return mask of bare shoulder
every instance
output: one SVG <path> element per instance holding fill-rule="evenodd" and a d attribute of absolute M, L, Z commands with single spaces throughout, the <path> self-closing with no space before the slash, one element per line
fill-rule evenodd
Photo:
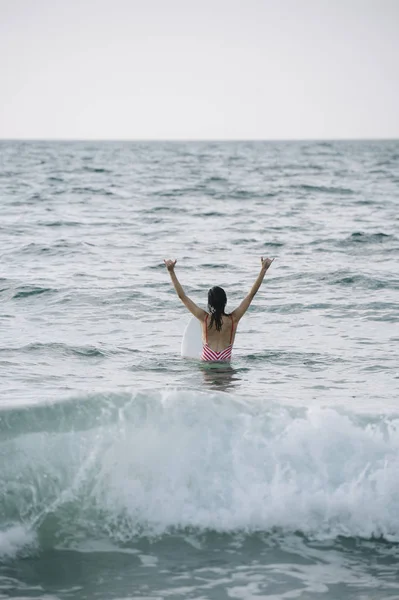
<path fill-rule="evenodd" d="M 199 310 L 201 311 L 197 317 L 201 322 L 202 323 L 206 323 L 209 316 L 209 315 L 205 310 L 201 309 Z"/>

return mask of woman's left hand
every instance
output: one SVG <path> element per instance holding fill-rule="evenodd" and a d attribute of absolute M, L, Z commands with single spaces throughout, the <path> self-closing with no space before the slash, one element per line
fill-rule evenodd
<path fill-rule="evenodd" d="M 167 260 L 164 259 L 164 262 L 167 269 L 170 272 L 174 271 L 174 268 L 176 264 L 177 260 L 175 259 L 174 261 L 169 259 Z"/>

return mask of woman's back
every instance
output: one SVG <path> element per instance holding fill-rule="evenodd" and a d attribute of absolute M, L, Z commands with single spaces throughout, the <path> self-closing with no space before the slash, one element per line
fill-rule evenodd
<path fill-rule="evenodd" d="M 201 359 L 205 361 L 230 361 L 232 352 L 232 346 L 234 339 L 234 322 L 232 317 L 227 315 L 223 314 L 219 322 L 220 329 L 217 328 L 214 320 L 207 315 L 203 324 L 203 349 Z"/>
<path fill-rule="evenodd" d="M 209 314 L 205 319 L 203 326 L 203 342 L 208 345 L 211 349 L 217 352 L 220 352 L 225 349 L 234 342 L 235 331 L 233 319 L 230 315 L 223 314 L 221 321 L 221 328 L 219 332 L 214 321 L 211 327 L 211 317 Z"/>

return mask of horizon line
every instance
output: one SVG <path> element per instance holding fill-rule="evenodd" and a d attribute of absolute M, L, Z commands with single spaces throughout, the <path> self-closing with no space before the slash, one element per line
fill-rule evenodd
<path fill-rule="evenodd" d="M 217 142 L 215 143 L 256 142 L 266 142 L 270 143 L 279 142 L 356 142 L 395 141 L 399 141 L 399 137 L 375 137 L 353 138 L 349 137 L 335 138 L 243 138 L 78 138 L 61 138 L 18 137 L 12 138 L 0 137 L 0 142 L 113 142 L 136 143 L 200 143 L 198 142 L 208 143 Z"/>

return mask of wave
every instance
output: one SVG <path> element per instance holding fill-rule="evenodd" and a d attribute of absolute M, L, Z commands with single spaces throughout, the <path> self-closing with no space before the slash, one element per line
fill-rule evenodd
<path fill-rule="evenodd" d="M 113 542 L 126 543 L 140 536 L 148 537 L 183 531 L 213 531 L 222 533 L 271 531 L 300 532 L 307 536 L 326 539 L 341 536 L 371 538 L 376 536 L 399 542 L 399 517 L 397 512 L 399 452 L 399 417 L 394 415 L 374 419 L 341 413 L 331 409 L 290 409 L 265 402 L 253 403 L 227 395 L 182 391 L 77 398 L 69 402 L 1 412 L 0 529 L 0 555 L 11 555 L 27 548 L 69 547 L 83 538 L 87 540 L 109 539 Z"/>
<path fill-rule="evenodd" d="M 113 170 L 102 167 L 87 166 L 87 165 L 83 167 L 83 171 L 97 173 L 112 173 L 112 171 Z"/>
<path fill-rule="evenodd" d="M 391 241 L 397 241 L 395 236 L 381 232 L 371 233 L 366 233 L 358 231 L 353 233 L 348 237 L 339 241 L 338 244 L 344 246 L 350 246 L 358 244 L 368 244 L 383 243 Z"/>
<path fill-rule="evenodd" d="M 176 187 L 171 189 L 161 190 L 156 191 L 152 193 L 154 196 L 163 197 L 178 197 L 183 196 L 187 194 L 194 194 L 203 193 L 204 188 L 203 184 L 199 183 L 198 185 L 194 186 L 188 186 Z M 160 209 L 163 210 L 163 207 Z"/>
<path fill-rule="evenodd" d="M 116 196 L 116 194 L 110 190 L 105 188 L 101 188 L 88 186 L 77 186 L 72 188 L 72 190 L 71 190 L 73 194 L 89 194 L 105 196 Z"/>
<path fill-rule="evenodd" d="M 399 280 L 395 278 L 384 278 L 351 273 L 347 271 L 348 272 L 340 272 L 332 273 L 332 277 L 329 283 L 331 285 L 339 285 L 345 287 L 356 287 L 366 289 L 378 290 L 383 289 L 392 289 L 394 290 L 399 289 Z M 324 274 L 322 279 L 325 279 Z"/>
<path fill-rule="evenodd" d="M 45 343 L 35 342 L 24 346 L 2 347 L 0 349 L 0 353 L 18 352 L 25 353 L 35 353 L 53 354 L 70 355 L 79 357 L 98 358 L 103 358 L 115 352 L 113 351 L 106 351 L 94 346 L 86 345 L 88 346 L 72 346 L 68 344 L 53 342 Z"/>
<path fill-rule="evenodd" d="M 51 294 L 58 291 L 52 288 L 43 287 L 35 285 L 22 285 L 18 286 L 13 295 L 12 298 L 16 300 L 33 296 L 50 293 Z"/>
<path fill-rule="evenodd" d="M 41 227 L 77 227 L 82 225 L 83 223 L 78 221 L 58 220 L 53 220 L 51 221 L 40 221 L 36 224 Z"/>
<path fill-rule="evenodd" d="M 60 238 L 48 245 L 45 245 L 41 243 L 33 242 L 25 245 L 14 251 L 14 255 L 22 254 L 22 255 L 26 254 L 30 256 L 38 255 L 53 256 L 61 256 L 66 254 L 70 256 L 78 254 L 81 255 L 82 252 L 91 253 L 90 249 L 93 245 L 92 243 L 85 241 L 72 241 L 62 238 Z M 54 226 L 70 226 L 74 223 L 62 223 Z M 45 225 L 42 221 L 40 225 L 44 226 Z"/>
<path fill-rule="evenodd" d="M 354 194 L 354 190 L 348 188 L 329 186 L 318 185 L 304 184 L 299 185 L 295 185 L 291 186 L 291 188 L 307 192 L 320 192 L 330 194 L 349 195 Z"/>

